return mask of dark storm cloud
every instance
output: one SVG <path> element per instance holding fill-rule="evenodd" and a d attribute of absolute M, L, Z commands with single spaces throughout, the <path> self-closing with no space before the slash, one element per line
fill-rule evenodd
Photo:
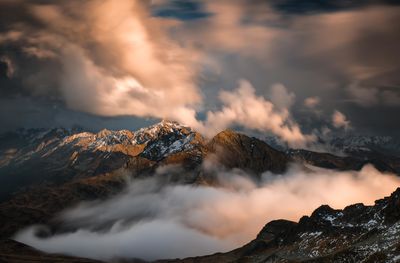
<path fill-rule="evenodd" d="M 396 0 L 310 0 L 273 0 L 268 2 L 277 10 L 289 14 L 312 14 L 324 12 L 334 12 L 365 7 L 372 5 L 396 5 L 400 4 L 400 1 Z"/>
<path fill-rule="evenodd" d="M 29 128 L 53 128 L 57 127 L 70 128 L 78 127 L 84 130 L 96 132 L 105 128 L 113 130 L 118 130 L 125 129 L 136 130 L 142 127 L 149 126 L 159 121 L 157 119 L 147 118 L 140 118 L 132 116 L 103 117 L 68 109 L 61 103 L 56 101 L 50 101 L 44 98 L 21 97 L 12 97 L 0 98 L 0 121 L 1 119 L 0 133 L 18 129 L 22 127 Z"/>
<path fill-rule="evenodd" d="M 153 14 L 156 16 L 167 17 L 171 17 L 184 20 L 188 20 L 204 18 L 212 14 L 210 14 L 204 11 L 203 7 L 201 2 L 193 0 L 174 0 L 170 1 L 154 1 L 153 6 Z M 160 2 L 158 5 L 155 3 Z"/>
<path fill-rule="evenodd" d="M 61 1 L 4 1 L 0 3 L 3 15 L 0 19 L 1 26 L 0 39 L 1 77 L 1 94 L 3 99 L 23 96 L 31 99 L 54 101 L 69 109 L 104 116 L 132 115 L 141 117 L 168 118 L 182 120 L 195 111 L 188 106 L 200 102 L 200 97 L 193 81 L 194 72 L 191 60 L 194 56 L 184 56 L 186 51 L 172 42 L 164 31 L 168 26 L 168 22 L 151 18 L 145 1 L 108 1 L 90 0 L 81 2 Z M 12 18 L 5 13 L 13 13 Z"/>
<path fill-rule="evenodd" d="M 211 51 L 215 75 L 209 80 L 213 86 L 223 87 L 234 80 L 238 76 L 249 80 L 256 88 L 259 94 L 266 94 L 269 86 L 277 82 L 285 85 L 287 89 L 296 94 L 296 101 L 291 111 L 304 129 L 312 129 L 323 123 L 328 124 L 334 111 L 338 110 L 346 115 L 350 121 L 354 121 L 354 132 L 373 133 L 389 133 L 396 135 L 395 131 L 400 129 L 393 117 L 399 110 L 400 92 L 398 88 L 400 81 L 400 54 L 397 49 L 400 44 L 400 8 L 396 5 L 390 5 L 386 2 L 366 2 L 362 5 L 355 3 L 348 7 L 337 8 L 332 12 L 327 10 L 313 11 L 312 15 L 293 12 L 291 16 L 265 1 L 208 1 L 205 10 L 214 15 L 201 23 L 189 23 L 182 36 Z M 318 115 L 305 115 L 303 101 L 309 97 L 320 97 L 320 104 L 313 110 L 318 111 Z M 369 112 L 373 115 L 380 115 L 382 119 L 369 122 Z M 212 93 L 205 82 L 203 89 L 207 92 Z M 299 120 L 313 119 L 306 124 Z M 385 127 L 389 122 L 391 129 Z M 306 1 L 311 4 L 316 2 Z"/>
<path fill-rule="evenodd" d="M 51 101 L 71 110 L 103 116 L 133 115 L 138 117 L 167 118 L 189 125 L 205 135 L 210 137 L 222 130 L 234 125 L 245 127 L 263 132 L 270 131 L 284 140 L 297 145 L 302 145 L 313 139 L 312 135 L 303 134 L 297 123 L 292 119 L 287 107 L 276 106 L 262 96 L 257 95 L 252 84 L 240 78 L 235 78 L 234 90 L 215 90 L 211 97 L 218 97 L 218 104 L 215 110 L 201 107 L 204 99 L 197 84 L 198 69 L 208 61 L 209 50 L 194 47 L 173 39 L 166 33 L 180 25 L 177 21 L 158 17 L 150 17 L 148 7 L 140 1 L 109 1 L 89 0 L 77 5 L 77 2 L 57 2 L 57 5 L 39 3 L 23 2 L 29 12 L 23 14 L 20 21 L 12 23 L 0 36 L 0 44 L 8 48 L 4 57 L 7 73 L 15 64 L 16 74 L 8 75 L 6 79 L 13 83 L 15 88 L 8 84 L 3 93 L 11 98 L 21 96 Z M 206 120 L 197 119 L 197 112 L 204 110 Z M 33 19 L 39 23 L 29 23 Z"/>

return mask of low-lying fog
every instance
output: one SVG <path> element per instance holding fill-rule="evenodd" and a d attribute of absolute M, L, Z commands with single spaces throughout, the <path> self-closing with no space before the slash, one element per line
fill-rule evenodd
<path fill-rule="evenodd" d="M 261 182 L 255 182 L 241 171 L 219 171 L 218 176 L 223 187 L 180 185 L 166 185 L 162 187 L 157 179 L 136 180 L 131 182 L 123 193 L 108 200 L 82 203 L 78 206 L 64 212 L 61 216 L 66 226 L 73 227 L 79 230 L 42 238 L 36 236 L 37 225 L 26 229 L 17 234 L 15 239 L 44 251 L 105 260 L 124 257 L 150 260 L 196 256 L 234 249 L 252 240 L 267 222 L 276 219 L 288 219 L 297 221 L 302 215 L 308 215 L 321 204 L 328 204 L 334 208 L 341 208 L 354 203 L 373 204 L 375 200 L 388 195 L 400 185 L 400 178 L 379 172 L 371 166 L 365 166 L 360 172 L 339 172 L 311 167 L 309 172 L 294 166 L 286 174 L 277 176 L 266 173 L 262 175 Z"/>

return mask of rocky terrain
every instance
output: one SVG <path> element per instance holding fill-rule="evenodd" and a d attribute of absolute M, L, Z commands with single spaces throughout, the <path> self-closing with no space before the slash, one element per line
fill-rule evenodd
<path fill-rule="evenodd" d="M 4 201 L 10 198 L 13 194 L 40 185 L 60 185 L 74 180 L 88 178 L 124 169 L 130 177 L 152 175 L 157 167 L 176 164 L 191 172 L 188 178 L 175 178 L 190 183 L 203 180 L 202 176 L 201 165 L 205 159 L 212 160 L 227 168 L 239 168 L 255 175 L 268 171 L 275 173 L 280 173 L 284 172 L 289 162 L 293 161 L 310 164 L 321 167 L 342 170 L 359 170 L 364 164 L 371 163 L 379 170 L 400 174 L 400 158 L 395 155 L 386 155 L 379 152 L 369 151 L 357 154 L 345 156 L 337 156 L 332 154 L 302 150 L 289 149 L 285 151 L 276 150 L 265 142 L 242 134 L 227 130 L 218 134 L 213 138 L 207 140 L 190 128 L 173 122 L 164 121 L 155 125 L 135 131 L 121 130 L 117 131 L 103 130 L 97 133 L 85 132 L 78 129 L 21 130 L 0 135 L 0 201 Z"/>
<path fill-rule="evenodd" d="M 81 132 L 58 129 L 45 131 L 39 130 L 25 131 L 3 135 L 1 150 L 2 159 L 0 184 L 3 202 L 0 203 L 0 236 L 8 237 L 22 227 L 35 223 L 48 223 L 53 216 L 64 209 L 81 201 L 106 198 L 121 191 L 129 179 L 157 175 L 168 183 L 217 184 L 211 171 L 205 171 L 202 166 L 203 161 L 207 158 L 212 162 L 227 169 L 240 168 L 256 177 L 264 171 L 283 172 L 290 161 L 285 154 L 270 147 L 264 142 L 230 131 L 224 131 L 208 141 L 188 127 L 171 122 L 164 122 L 134 132 L 128 131 L 112 131 L 104 130 L 98 133 Z M 178 167 L 177 172 L 164 174 L 156 169 L 170 165 Z"/>
<path fill-rule="evenodd" d="M 164 122 L 154 126 L 134 132 L 125 130 L 117 131 L 103 130 L 97 133 L 81 132 L 74 130 L 57 129 L 47 130 L 23 130 L 19 132 L 5 134 L 0 139 L 0 154 L 1 158 L 0 167 L 0 185 L 7 185 L 6 189 L 2 189 L 0 200 L 8 197 L 13 193 L 21 189 L 47 183 L 59 185 L 75 179 L 92 177 L 114 171 L 129 166 L 132 173 L 140 174 L 146 169 L 155 165 L 168 164 L 176 162 L 189 165 L 193 163 L 200 162 L 203 149 L 202 137 L 189 128 L 169 122 Z"/>
<path fill-rule="evenodd" d="M 367 164 L 371 164 L 377 169 L 382 172 L 388 172 L 400 175 L 400 157 L 396 156 L 392 156 L 376 152 L 362 152 L 364 153 L 342 156 L 337 156 L 331 153 L 308 151 L 310 150 L 296 149 L 290 149 L 285 152 L 290 159 L 302 163 L 307 163 L 316 166 L 330 169 L 343 170 L 360 170 L 363 166 Z"/>
<path fill-rule="evenodd" d="M 323 147 L 320 149 L 327 149 L 317 151 L 301 149 L 293 149 L 289 147 L 275 136 L 269 136 L 265 138 L 265 142 L 275 149 L 283 152 L 292 160 L 299 162 L 305 162 L 312 165 L 329 169 L 346 170 L 358 170 L 366 164 L 373 164 L 375 168 L 383 172 L 388 172 L 400 174 L 400 142 L 392 137 L 388 136 L 349 136 L 343 137 L 334 137 L 324 140 L 320 138 L 318 140 Z"/>
<path fill-rule="evenodd" d="M 335 210 L 326 205 L 321 206 L 309 216 L 304 216 L 297 222 L 282 220 L 277 220 L 267 223 L 254 240 L 242 247 L 226 253 L 219 253 L 207 256 L 170 260 L 156 261 L 160 263 L 172 263 L 176 262 L 189 263 L 228 262 L 341 262 L 368 262 L 372 263 L 387 262 L 399 262 L 400 258 L 400 187 L 390 196 L 376 201 L 374 206 L 366 206 L 362 204 L 353 204 L 341 210 Z M 98 261 L 75 258 L 58 255 L 45 254 L 25 245 L 11 240 L 7 239 L 1 241 L 0 252 L 0 262 L 98 262 Z M 144 262 L 136 260 L 120 262 Z"/>
<path fill-rule="evenodd" d="M 361 204 L 350 205 L 342 210 L 335 210 L 325 205 L 318 208 L 309 216 L 304 216 L 297 222 L 279 220 L 268 222 L 254 240 L 242 247 L 227 253 L 219 253 L 209 256 L 190 258 L 179 260 L 163 261 L 167 262 L 183 262 L 187 263 L 214 262 L 350 262 L 400 262 L 400 187 L 389 197 L 376 201 L 374 206 L 365 206 Z"/>
<path fill-rule="evenodd" d="M 35 262 L 92 262 L 84 259 L 74 259 L 40 253 L 30 248 L 9 239 L 18 230 L 28 225 L 42 223 L 57 227 L 56 215 L 63 210 L 82 201 L 104 199 L 120 192 L 129 180 L 141 177 L 158 176 L 167 183 L 218 185 L 218 180 L 214 175 L 212 170 L 204 168 L 204 162 L 226 169 L 238 168 L 253 176 L 256 181 L 264 171 L 270 171 L 271 175 L 284 173 L 290 163 L 294 162 L 339 170 L 359 170 L 364 164 L 371 163 L 379 170 L 400 174 L 400 158 L 394 155 L 385 155 L 369 150 L 368 154 L 341 156 L 304 150 L 294 150 L 280 151 L 270 146 L 265 142 L 230 130 L 223 131 L 210 139 L 206 139 L 190 128 L 174 122 L 165 121 L 136 131 L 123 130 L 119 131 L 103 130 L 97 133 L 85 132 L 79 129 L 23 130 L 0 135 L 0 238 L 2 243 L 0 251 L 0 262 Z M 310 216 L 302 218 L 299 223 L 284 221 L 275 221 L 268 224 L 260 233 L 257 239 L 242 248 L 229 253 L 184 260 L 188 262 L 230 262 L 240 260 L 252 262 L 293 262 L 320 259 L 329 262 L 338 257 L 360 256 L 364 258 L 395 255 L 396 250 L 390 252 L 394 245 L 383 251 L 363 252 L 362 245 L 374 244 L 380 248 L 380 239 L 384 243 L 386 233 L 396 230 L 398 191 L 391 197 L 380 201 L 373 207 L 357 205 L 338 211 L 322 206 Z M 177 172 L 163 172 L 162 167 L 174 166 Z M 27 255 L 27 258 L 20 258 L 15 255 Z"/>
<path fill-rule="evenodd" d="M 352 154 L 363 152 L 376 152 L 385 153 L 389 155 L 393 155 L 397 156 L 400 155 L 400 141 L 392 137 L 388 136 L 357 136 L 353 135 L 351 136 L 339 137 L 335 137 L 329 140 L 329 145 L 334 149 L 345 153 Z"/>
<path fill-rule="evenodd" d="M 342 155 L 345 154 L 352 155 L 359 154 L 363 155 L 368 153 L 381 153 L 394 156 L 400 156 L 400 141 L 390 136 L 378 136 L 358 135 L 354 135 L 348 134 L 345 136 L 333 136 L 329 138 L 318 138 L 317 140 L 322 143 L 326 149 L 330 149 L 330 152 L 335 152 Z M 263 140 L 273 147 L 279 150 L 284 151 L 289 149 L 288 145 L 275 136 L 267 136 Z"/>
<path fill-rule="evenodd" d="M 65 255 L 48 254 L 38 251 L 28 246 L 10 239 L 4 239 L 0 241 L 0 262 L 14 263 L 33 262 L 41 262 L 52 263 L 56 262 L 65 263 L 102 263 L 99 261 L 81 258 L 72 257 L 64 256 Z"/>

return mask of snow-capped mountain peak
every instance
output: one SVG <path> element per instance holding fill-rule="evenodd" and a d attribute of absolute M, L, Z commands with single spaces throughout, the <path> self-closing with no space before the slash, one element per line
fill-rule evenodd
<path fill-rule="evenodd" d="M 191 128 L 172 121 L 163 120 L 163 121 L 148 127 L 142 128 L 138 130 L 134 133 L 133 143 L 138 144 L 142 144 L 160 137 L 161 136 L 168 134 L 174 133 L 175 134 L 186 134 L 191 133 L 193 132 Z"/>
<path fill-rule="evenodd" d="M 167 121 L 163 121 L 149 127 L 143 128 L 136 131 L 122 130 L 117 131 L 104 129 L 96 133 L 77 130 L 71 130 L 59 128 L 55 129 L 38 129 L 20 130 L 15 133 L 9 133 L 1 136 L 4 141 L 10 140 L 15 141 L 14 145 L 20 145 L 17 150 L 9 149 L 6 145 L 3 150 L 0 147 L 0 156 L 4 157 L 0 163 L 0 167 L 13 162 L 22 164 L 24 162 L 33 158 L 48 158 L 54 155 L 69 156 L 71 160 L 76 160 L 81 155 L 91 151 L 92 156 L 97 156 L 103 158 L 109 158 L 110 154 L 114 152 L 120 152 L 132 156 L 141 155 L 150 160 L 158 161 L 174 153 L 191 150 L 195 149 L 202 139 L 201 135 L 195 132 L 190 128 L 175 122 Z"/>

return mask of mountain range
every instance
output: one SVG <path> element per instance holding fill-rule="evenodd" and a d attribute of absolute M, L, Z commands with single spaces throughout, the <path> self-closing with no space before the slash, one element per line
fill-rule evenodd
<path fill-rule="evenodd" d="M 44 262 L 93 262 L 89 260 L 46 254 L 9 239 L 19 230 L 33 224 L 47 224 L 56 229 L 58 223 L 55 216 L 62 211 L 82 201 L 104 199 L 121 192 L 128 180 L 157 176 L 167 184 L 208 185 L 218 187 L 219 181 L 212 169 L 205 169 L 205 161 L 224 170 L 239 169 L 257 180 L 266 171 L 272 176 L 282 174 L 294 163 L 306 169 L 308 165 L 337 170 L 359 170 L 366 164 L 371 164 L 380 171 L 400 175 L 400 161 L 398 144 L 388 137 L 380 139 L 355 139 L 345 138 L 332 140 L 330 144 L 343 151 L 343 155 L 299 149 L 279 149 L 265 141 L 230 130 L 222 131 L 212 138 L 206 138 L 189 127 L 171 121 L 163 121 L 152 126 L 135 131 L 123 130 L 115 131 L 105 130 L 95 133 L 74 129 L 32 129 L 6 133 L 0 136 L 0 235 L 1 239 L 0 262 L 23 262 L 40 259 Z M 400 241 L 398 237 L 400 213 L 400 189 L 391 196 L 377 201 L 375 206 L 353 205 L 339 211 L 323 205 L 310 216 L 305 216 L 297 223 L 284 220 L 272 221 L 265 226 L 254 241 L 231 252 L 202 257 L 184 259 L 183 262 L 356 262 L 384 262 L 399 255 Z M 163 167 L 177 167 L 172 171 L 164 172 Z"/>
<path fill-rule="evenodd" d="M 367 160 L 369 155 L 377 153 L 395 156 L 400 156 L 400 141 L 393 137 L 387 136 L 353 135 L 349 134 L 345 136 L 330 136 L 326 138 L 317 138 L 317 148 L 334 153 L 341 156 L 346 155 L 358 155 L 365 156 Z M 263 140 L 276 149 L 283 151 L 289 151 L 292 149 L 287 144 L 275 136 L 266 136 Z"/>

